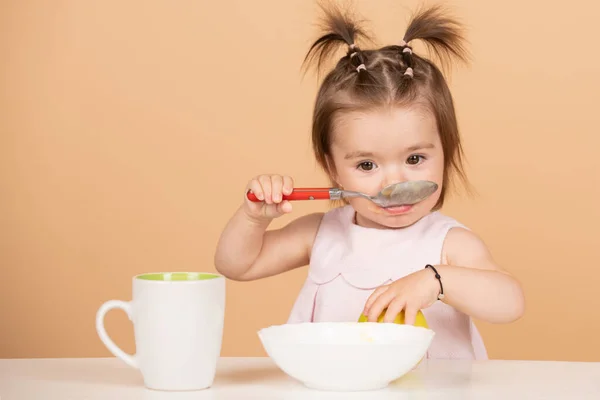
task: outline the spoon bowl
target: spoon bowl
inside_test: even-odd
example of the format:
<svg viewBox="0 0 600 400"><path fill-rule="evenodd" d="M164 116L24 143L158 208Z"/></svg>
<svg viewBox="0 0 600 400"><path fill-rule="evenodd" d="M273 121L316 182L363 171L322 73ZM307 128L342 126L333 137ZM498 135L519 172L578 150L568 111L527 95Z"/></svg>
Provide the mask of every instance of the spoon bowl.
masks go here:
<svg viewBox="0 0 600 400"><path fill-rule="evenodd" d="M375 196L371 196L370 200L382 207L390 207L415 204L427 198L438 189L438 185L434 182L420 180L422 181L408 181L389 185L385 187Z"/></svg>

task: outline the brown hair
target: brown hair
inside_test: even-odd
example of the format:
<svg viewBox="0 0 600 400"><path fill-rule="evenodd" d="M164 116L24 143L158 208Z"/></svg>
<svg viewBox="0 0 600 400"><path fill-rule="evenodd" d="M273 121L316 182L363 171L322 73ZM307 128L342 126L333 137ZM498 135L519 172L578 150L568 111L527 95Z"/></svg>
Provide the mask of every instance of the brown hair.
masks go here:
<svg viewBox="0 0 600 400"><path fill-rule="evenodd" d="M312 136L313 151L320 166L331 176L333 171L330 153L333 123L336 117L346 111L393 105L399 106L420 103L428 107L436 120L444 155L444 172L440 198L434 208L438 210L443 204L447 186L453 176L458 176L467 187L468 185L463 168L463 154L452 96L442 72L432 61L414 53L408 43L417 39L422 40L439 61L443 71L447 70L454 59L467 62L468 58L461 27L458 22L446 15L440 5L420 10L413 15L403 38L397 45L390 45L377 49L362 49L355 43L360 39L372 42L360 24L348 14L333 6L326 7L322 5L325 14L323 35L316 40L310 48L304 61L305 66L316 63L317 71L321 70L325 61L342 46L348 46L348 51L325 77L319 89L313 113Z"/></svg>

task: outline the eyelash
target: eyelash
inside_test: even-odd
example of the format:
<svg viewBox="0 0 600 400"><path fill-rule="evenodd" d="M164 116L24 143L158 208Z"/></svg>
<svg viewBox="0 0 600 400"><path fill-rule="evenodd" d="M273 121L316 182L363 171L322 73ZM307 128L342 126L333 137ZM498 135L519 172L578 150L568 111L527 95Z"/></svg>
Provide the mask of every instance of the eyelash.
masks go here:
<svg viewBox="0 0 600 400"><path fill-rule="evenodd" d="M376 166L375 162L369 161L360 161L362 162L358 163L356 168L365 172L369 172L373 170ZM413 154L406 158L407 162L411 157L418 157L420 161L416 164L408 164L408 161L407 164L410 165L419 165L422 161L426 161L427 157L421 154ZM369 170L366 170L361 167L362 165L369 163L373 165L373 169Z"/></svg>
<svg viewBox="0 0 600 400"><path fill-rule="evenodd" d="M374 162L370 161L361 161L357 166L356 168L363 171L364 172L371 172L375 167L376 169L376 165ZM368 164L369 163L373 165L373 169L369 170L366 170L360 167L364 165L364 164Z"/></svg>
<svg viewBox="0 0 600 400"><path fill-rule="evenodd" d="M417 165L421 163L423 161L427 159L426 156L419 154L412 154L407 158L407 162L411 157L417 157L419 158L419 162L416 164L408 164L411 165Z"/></svg>

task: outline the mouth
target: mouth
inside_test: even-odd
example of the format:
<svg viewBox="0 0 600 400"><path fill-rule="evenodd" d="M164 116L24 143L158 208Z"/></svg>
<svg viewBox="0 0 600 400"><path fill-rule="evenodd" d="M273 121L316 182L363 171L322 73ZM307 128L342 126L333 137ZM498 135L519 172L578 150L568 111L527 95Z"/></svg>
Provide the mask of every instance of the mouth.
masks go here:
<svg viewBox="0 0 600 400"><path fill-rule="evenodd" d="M394 215L401 215L407 213L412 210L412 208L416 205L414 204L408 204L404 205L394 206L385 207L381 207L381 209L385 211L387 214Z"/></svg>

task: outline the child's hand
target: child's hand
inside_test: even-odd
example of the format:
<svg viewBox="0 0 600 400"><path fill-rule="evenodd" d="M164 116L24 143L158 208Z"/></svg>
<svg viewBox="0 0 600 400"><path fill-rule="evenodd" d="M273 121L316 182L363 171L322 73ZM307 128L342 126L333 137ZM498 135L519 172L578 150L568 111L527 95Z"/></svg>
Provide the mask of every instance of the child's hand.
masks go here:
<svg viewBox="0 0 600 400"><path fill-rule="evenodd" d="M413 273L390 284L382 286L376 289L367 300L363 313L367 317L369 322L376 322L379 315L387 307L386 313L384 317L384 322L393 322L398 313L405 309L405 323L413 326L418 311L428 307L436 301L440 291L440 287L433 272L427 268Z"/></svg>
<svg viewBox="0 0 600 400"><path fill-rule="evenodd" d="M292 178L288 176L272 175L261 175L251 180L246 189L244 207L248 216L254 219L264 220L268 220L279 217L284 214L292 211L292 206L288 200L282 200L282 196L291 194L294 186ZM246 195L250 189L261 202L254 202L249 200Z"/></svg>

